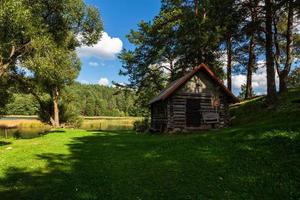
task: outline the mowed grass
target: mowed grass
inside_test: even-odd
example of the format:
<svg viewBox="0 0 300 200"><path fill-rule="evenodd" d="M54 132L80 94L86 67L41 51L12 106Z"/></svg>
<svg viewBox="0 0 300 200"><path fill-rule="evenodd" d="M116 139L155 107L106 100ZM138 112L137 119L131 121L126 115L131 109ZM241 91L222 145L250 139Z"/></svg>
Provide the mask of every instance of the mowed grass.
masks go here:
<svg viewBox="0 0 300 200"><path fill-rule="evenodd" d="M254 100L233 109L233 115L237 116L233 127L222 130L181 135L138 135L131 131L88 131L65 129L38 138L23 140L10 139L8 140L0 139L0 199L150 199L279 199L300 199L300 108L297 103L291 103L300 97L299 90L294 90L286 97L282 97L281 102L276 109L271 111L264 108L260 99Z"/></svg>

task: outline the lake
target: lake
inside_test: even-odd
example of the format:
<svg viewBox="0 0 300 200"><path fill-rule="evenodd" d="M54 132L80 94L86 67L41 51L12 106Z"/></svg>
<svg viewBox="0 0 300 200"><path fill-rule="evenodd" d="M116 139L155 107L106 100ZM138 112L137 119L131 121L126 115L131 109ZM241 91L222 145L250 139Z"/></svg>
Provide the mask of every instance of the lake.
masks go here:
<svg viewBox="0 0 300 200"><path fill-rule="evenodd" d="M51 130L51 126L40 122L36 116L7 116L0 118L0 125L15 125L19 128L8 130L8 137L25 138L33 138L45 134ZM132 130L135 121L139 121L143 119L140 117L105 117L99 116L101 117L84 117L83 122L79 129L90 130ZM5 133L3 129L0 129L0 137L5 137Z"/></svg>

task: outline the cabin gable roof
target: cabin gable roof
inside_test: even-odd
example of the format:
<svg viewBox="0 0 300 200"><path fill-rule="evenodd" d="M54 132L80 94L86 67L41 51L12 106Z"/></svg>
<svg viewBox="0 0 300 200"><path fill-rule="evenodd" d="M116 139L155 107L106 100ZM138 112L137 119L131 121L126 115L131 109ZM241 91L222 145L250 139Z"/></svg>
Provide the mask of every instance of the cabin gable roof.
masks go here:
<svg viewBox="0 0 300 200"><path fill-rule="evenodd" d="M203 64L201 64L193 70L188 73L184 76L174 81L168 85L165 89L161 91L159 95L153 98L149 103L150 104L152 104L159 101L167 99L169 97L182 86L188 81L198 72L201 70L204 70L207 74L208 76L212 78L212 79L229 98L232 103L236 103L240 101L239 100L222 82L209 68L209 67L202 63Z"/></svg>

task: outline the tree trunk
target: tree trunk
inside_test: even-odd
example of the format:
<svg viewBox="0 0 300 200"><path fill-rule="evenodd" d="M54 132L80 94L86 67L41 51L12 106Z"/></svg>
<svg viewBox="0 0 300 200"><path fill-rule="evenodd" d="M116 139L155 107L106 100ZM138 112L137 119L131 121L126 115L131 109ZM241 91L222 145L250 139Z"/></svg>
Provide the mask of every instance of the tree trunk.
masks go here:
<svg viewBox="0 0 300 200"><path fill-rule="evenodd" d="M280 77L280 84L279 89L280 93L288 91L287 90L287 78L291 68L293 58L292 57L293 34L293 17L294 13L293 6L293 0L289 0L288 7L288 15L287 32L286 37L287 41L286 46L286 61L284 69L280 74L279 79Z"/></svg>
<svg viewBox="0 0 300 200"><path fill-rule="evenodd" d="M59 105L58 107L59 93L58 88L55 88L53 91L53 110L54 114L53 112L54 120L54 127L56 128L60 126L59 117Z"/></svg>
<svg viewBox="0 0 300 200"><path fill-rule="evenodd" d="M273 50L273 35L272 24L273 14L272 7L273 5L272 0L265 0L265 4L266 12L265 16L266 22L266 49L266 62L267 82L267 104L271 106L275 104L277 100L276 90L275 75L274 63Z"/></svg>
<svg viewBox="0 0 300 200"><path fill-rule="evenodd" d="M232 91L232 37L229 37L228 41L227 39L227 86L230 91Z"/></svg>
<svg viewBox="0 0 300 200"><path fill-rule="evenodd" d="M203 20L206 20L207 11L206 10L206 5L207 7L206 2L207 4L206 0L202 0L202 5L203 9L202 7L203 12L203 16L202 14Z"/></svg>
<svg viewBox="0 0 300 200"><path fill-rule="evenodd" d="M198 16L199 0L194 0L194 4L195 8L194 7L195 11L195 15Z"/></svg>
<svg viewBox="0 0 300 200"><path fill-rule="evenodd" d="M288 73L280 73L279 78L279 89L280 93L283 93L287 91L287 81Z"/></svg>
<svg viewBox="0 0 300 200"><path fill-rule="evenodd" d="M249 55L247 67L247 77L246 84L245 99L248 99L252 97L252 75L254 66L255 58L255 48L254 33L251 37L249 47Z"/></svg>

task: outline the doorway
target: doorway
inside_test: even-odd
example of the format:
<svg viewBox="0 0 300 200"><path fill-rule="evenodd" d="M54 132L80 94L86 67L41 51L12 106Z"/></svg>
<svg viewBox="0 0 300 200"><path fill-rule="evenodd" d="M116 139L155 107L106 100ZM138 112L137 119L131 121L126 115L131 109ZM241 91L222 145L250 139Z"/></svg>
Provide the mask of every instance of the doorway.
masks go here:
<svg viewBox="0 0 300 200"><path fill-rule="evenodd" d="M200 127L201 125L201 110L200 99L187 99L186 104L186 123L187 127Z"/></svg>

